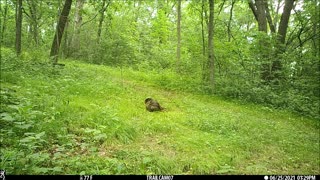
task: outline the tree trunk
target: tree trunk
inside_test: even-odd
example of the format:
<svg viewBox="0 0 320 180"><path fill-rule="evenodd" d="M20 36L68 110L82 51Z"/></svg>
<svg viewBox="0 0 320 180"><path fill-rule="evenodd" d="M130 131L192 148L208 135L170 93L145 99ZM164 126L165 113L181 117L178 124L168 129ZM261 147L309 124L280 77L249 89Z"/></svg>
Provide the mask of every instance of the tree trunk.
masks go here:
<svg viewBox="0 0 320 180"><path fill-rule="evenodd" d="M57 25L56 30L53 41L51 49L50 55L53 59L53 63L54 65L58 63L58 56L60 45L62 38L62 37L67 20L69 13L71 8L72 0L65 0L65 3L61 14L59 18L59 21Z"/></svg>
<svg viewBox="0 0 320 180"><path fill-rule="evenodd" d="M231 6L229 19L227 27L228 33L228 42L232 41L231 40L232 35L231 32L231 24L233 13L233 11L234 5L236 1L234 0L232 0Z"/></svg>
<svg viewBox="0 0 320 180"><path fill-rule="evenodd" d="M256 0L256 5L258 17L258 25L259 31L267 32L267 26L266 13L265 9L266 11L264 0Z"/></svg>
<svg viewBox="0 0 320 180"><path fill-rule="evenodd" d="M285 39L288 26L289 19L291 12L291 11L293 7L294 0L285 0L284 10L283 11L280 22L278 31L279 39L280 43L284 44L285 43Z"/></svg>
<svg viewBox="0 0 320 180"><path fill-rule="evenodd" d="M97 41L98 45L100 43L100 39L102 30L102 26L105 16L104 14L110 3L110 0L107 4L106 6L106 0L103 0L102 9L100 11L100 16L98 28Z"/></svg>
<svg viewBox="0 0 320 180"><path fill-rule="evenodd" d="M72 51L71 53L73 54L79 51L80 49L80 36L82 20L82 12L84 1L82 0L77 0L76 3L76 8L74 20L74 35L72 36L71 43L71 47Z"/></svg>
<svg viewBox="0 0 320 180"><path fill-rule="evenodd" d="M273 23L269 8L268 3L268 1L265 1L265 4L266 16L270 29L270 30L272 33L276 33L275 26Z"/></svg>
<svg viewBox="0 0 320 180"><path fill-rule="evenodd" d="M272 68L271 70L274 75L273 77L277 79L281 78L281 72L282 68L281 59L279 56L280 54L284 52L283 46L285 43L285 39L287 31L289 19L290 17L291 11L293 7L294 0L285 0L285 3L283 13L282 13L278 31L279 42L279 46L277 47L276 54L274 60L272 64Z"/></svg>
<svg viewBox="0 0 320 180"><path fill-rule="evenodd" d="M264 0L255 0L255 2L254 4L252 0L249 1L249 6L253 13L257 22L258 22L258 29L259 31L267 33L267 20L266 9ZM261 79L265 81L269 81L270 80L271 70L270 72L271 63L269 63L268 58L268 52L266 52L265 45L266 42L262 39L259 39L259 49L260 53L259 54L261 61Z"/></svg>
<svg viewBox="0 0 320 180"><path fill-rule="evenodd" d="M205 82L207 79L207 75L209 75L205 72L207 72L207 59L205 59L206 55L206 51L205 36L205 30L204 23L205 19L204 15L205 9L205 0L202 0L201 13L200 11L201 23L201 27L202 43L202 56L203 54L202 63L202 80Z"/></svg>
<svg viewBox="0 0 320 180"><path fill-rule="evenodd" d="M64 48L61 52L61 56L62 58L66 58L70 56L72 47L71 42L72 44L72 39L73 35L72 37L73 34L69 32L70 20L67 20L66 22L65 29L62 40L63 41L61 46ZM69 38L70 35L68 34L71 34L71 38Z"/></svg>
<svg viewBox="0 0 320 180"><path fill-rule="evenodd" d="M3 20L1 32L1 44L5 43L4 42L4 37L5 31L7 20L8 8L8 4L7 0L5 2L5 4L3 18Z"/></svg>
<svg viewBox="0 0 320 180"><path fill-rule="evenodd" d="M215 81L214 76L214 56L213 36L214 24L213 25L214 13L214 0L209 0L209 15L208 32L208 59L209 67L208 65L209 71L209 82L212 88L213 91L214 89L214 85Z"/></svg>
<svg viewBox="0 0 320 180"><path fill-rule="evenodd" d="M267 52L264 49L266 41L260 40L261 53L260 54L262 61L261 74L261 78L266 81L269 82L273 80L281 78L281 72L282 68L281 61L279 55L284 51L283 46L285 42L285 39L288 26L289 19L293 6L294 0L285 0L284 8L279 25L278 30L278 46L275 52ZM267 32L267 19L269 24L270 29L274 34L276 26L273 24L272 19L270 14L267 0L255 0L255 4L250 0L249 5L258 23L259 31ZM270 53L272 53L272 57L273 59L269 62L268 58ZM279 1L278 3L277 12L279 11Z"/></svg>
<svg viewBox="0 0 320 180"><path fill-rule="evenodd" d="M274 21L275 31L277 29L278 25L279 17L279 13L281 6L281 1L283 0L276 0L278 1L277 4L275 12Z"/></svg>
<svg viewBox="0 0 320 180"><path fill-rule="evenodd" d="M314 15L312 19L313 25L313 34L320 34L320 28L318 20L320 16L320 11L319 13L320 5L320 4L317 4L317 1L314 1L314 5L315 17ZM316 57L320 57L320 40L319 36L314 35L312 39L314 48L313 47L314 51L314 56ZM320 66L318 66L318 70L320 71Z"/></svg>
<svg viewBox="0 0 320 180"><path fill-rule="evenodd" d="M16 39L15 46L17 55L20 55L21 53L21 37L22 21L22 0L17 0L16 5Z"/></svg>
<svg viewBox="0 0 320 180"><path fill-rule="evenodd" d="M258 27L259 31L267 32L267 25L265 9L265 5L264 0L255 0L255 2L254 4L252 0L249 1L249 6L251 9L258 23Z"/></svg>
<svg viewBox="0 0 320 180"><path fill-rule="evenodd" d="M39 38L38 40L39 35L38 24L37 13L36 2L33 2L36 0L28 0L27 2L29 7L31 20L31 30L32 36L36 46L40 45L39 44Z"/></svg>
<svg viewBox="0 0 320 180"><path fill-rule="evenodd" d="M178 13L177 22L177 42L178 40L177 45L177 63L176 68L178 73L180 70L180 65L181 49L181 23L180 25L181 21L181 0L178 0L177 15Z"/></svg>
<svg viewBox="0 0 320 180"><path fill-rule="evenodd" d="M205 45L205 41L204 26L204 18L203 14L205 10L204 6L205 4L204 5L204 0L202 0L201 13L201 26L202 42L202 53L204 57L205 55L205 47L206 49Z"/></svg>

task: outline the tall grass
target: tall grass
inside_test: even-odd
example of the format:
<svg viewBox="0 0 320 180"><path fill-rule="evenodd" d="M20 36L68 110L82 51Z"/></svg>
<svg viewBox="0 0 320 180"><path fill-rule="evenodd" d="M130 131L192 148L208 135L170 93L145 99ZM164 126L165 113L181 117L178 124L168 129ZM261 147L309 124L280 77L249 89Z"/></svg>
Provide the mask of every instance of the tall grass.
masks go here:
<svg viewBox="0 0 320 180"><path fill-rule="evenodd" d="M153 78L149 73L134 71L126 68L120 69L65 60L66 67L61 68L53 67L40 59L29 61L27 55L18 60L10 50L5 50L5 54L1 60L1 155L0 168L6 170L8 174L319 174L319 121L301 116L256 105L226 101L218 97L183 91L184 87L177 84L177 77L171 73L157 74ZM143 102L145 97L155 97L167 111L152 113L146 111Z"/></svg>

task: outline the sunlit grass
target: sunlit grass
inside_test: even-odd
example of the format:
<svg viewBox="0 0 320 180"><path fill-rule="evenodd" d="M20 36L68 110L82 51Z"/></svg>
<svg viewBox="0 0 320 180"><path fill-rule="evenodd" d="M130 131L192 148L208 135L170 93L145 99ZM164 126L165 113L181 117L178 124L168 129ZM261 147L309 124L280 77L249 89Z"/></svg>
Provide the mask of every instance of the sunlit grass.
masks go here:
<svg viewBox="0 0 320 180"><path fill-rule="evenodd" d="M1 159L0 168L6 170L8 174L142 174L319 174L320 170L319 163L319 121L298 116L286 112L249 104L226 101L218 97L196 94L186 91L182 92L174 74L170 73L156 74L154 78L145 72L139 72L127 69L112 68L69 61L65 61L66 65L63 69L53 69L47 66L47 70L37 71L19 71L19 76L15 77L16 71L7 71L1 72L1 83L3 87L14 89L16 93L11 93L19 99L19 105L8 105L2 114L1 125ZM166 109L166 111L151 113L145 110L143 101L147 97L156 98ZM171 91L162 87L163 83L170 83Z"/></svg>

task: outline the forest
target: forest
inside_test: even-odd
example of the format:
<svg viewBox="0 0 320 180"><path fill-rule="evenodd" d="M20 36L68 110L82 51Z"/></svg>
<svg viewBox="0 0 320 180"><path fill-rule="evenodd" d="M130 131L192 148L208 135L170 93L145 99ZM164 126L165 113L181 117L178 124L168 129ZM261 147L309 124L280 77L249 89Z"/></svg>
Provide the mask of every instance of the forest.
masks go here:
<svg viewBox="0 0 320 180"><path fill-rule="evenodd" d="M305 174L316 175L320 172L320 2L316 0L44 0L0 0L1 9L0 20L1 51L0 56L0 136L0 168L10 175L29 174L34 175L83 174L176 174L188 175L223 174ZM153 111L147 98L154 98L161 106L160 111Z"/></svg>

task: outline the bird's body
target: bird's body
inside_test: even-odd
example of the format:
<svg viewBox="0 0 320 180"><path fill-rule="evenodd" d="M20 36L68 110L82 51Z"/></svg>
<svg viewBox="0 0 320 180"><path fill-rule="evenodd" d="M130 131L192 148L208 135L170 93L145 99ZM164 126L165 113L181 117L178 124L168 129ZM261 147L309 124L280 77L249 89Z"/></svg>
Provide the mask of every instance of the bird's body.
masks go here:
<svg viewBox="0 0 320 180"><path fill-rule="evenodd" d="M164 108L160 106L160 104L155 100L151 98L147 98L146 100L145 98L145 102L146 110L148 110L150 112L158 111L162 111Z"/></svg>

